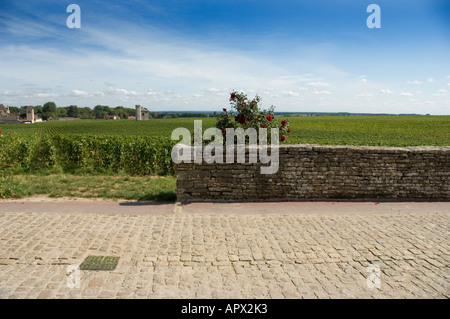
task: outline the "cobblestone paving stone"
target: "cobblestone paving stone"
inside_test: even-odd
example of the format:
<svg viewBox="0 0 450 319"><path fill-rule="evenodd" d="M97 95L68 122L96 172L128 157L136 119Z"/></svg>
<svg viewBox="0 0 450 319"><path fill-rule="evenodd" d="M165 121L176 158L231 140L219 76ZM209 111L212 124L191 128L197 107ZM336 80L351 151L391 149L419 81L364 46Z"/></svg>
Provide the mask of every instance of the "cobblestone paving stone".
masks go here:
<svg viewBox="0 0 450 319"><path fill-rule="evenodd" d="M162 215L125 215L30 213L0 213L0 298L450 298L450 283L449 214L442 213L412 214L401 213L365 215L359 214L297 214L243 215L229 214L209 215L183 214L180 208L177 213ZM68 266L74 264L79 265L89 255L120 256L119 264L114 271L81 271L81 288L69 288L66 281L69 277ZM368 287L369 265L376 265L381 271L379 287Z"/></svg>

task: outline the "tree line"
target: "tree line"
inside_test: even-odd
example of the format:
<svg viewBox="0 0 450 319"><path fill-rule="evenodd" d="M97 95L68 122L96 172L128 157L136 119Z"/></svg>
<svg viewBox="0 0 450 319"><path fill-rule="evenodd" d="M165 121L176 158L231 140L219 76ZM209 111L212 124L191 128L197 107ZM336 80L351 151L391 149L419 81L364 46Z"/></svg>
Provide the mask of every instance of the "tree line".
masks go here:
<svg viewBox="0 0 450 319"><path fill-rule="evenodd" d="M136 112L134 108L126 108L122 106L118 106L114 108L108 106L98 105L93 108L87 107L79 107L76 105L72 105L58 108L54 102L48 102L43 105L32 106L34 110L34 113L44 120L48 120L50 118L57 119L61 117L71 117L83 119L103 119L105 115L115 115L122 119L128 119L129 116L135 116ZM18 107L10 106L9 108L11 113L25 113L27 106Z"/></svg>
<svg viewBox="0 0 450 319"><path fill-rule="evenodd" d="M128 108L121 106L111 107L104 105L96 105L93 109L89 107L79 107L76 105L72 105L63 107L59 107L53 102L48 102L43 105L32 106L34 110L35 115L37 115L45 121L50 118L55 119L62 117L71 117L83 119L103 119L107 115L115 115L120 119L127 119L131 116L136 116L136 112L135 108ZM190 117L207 117L209 114L200 112L196 113L188 112L184 113L164 112L150 112L150 118L167 118ZM16 107L10 105L9 109L11 113L25 113L28 106Z"/></svg>

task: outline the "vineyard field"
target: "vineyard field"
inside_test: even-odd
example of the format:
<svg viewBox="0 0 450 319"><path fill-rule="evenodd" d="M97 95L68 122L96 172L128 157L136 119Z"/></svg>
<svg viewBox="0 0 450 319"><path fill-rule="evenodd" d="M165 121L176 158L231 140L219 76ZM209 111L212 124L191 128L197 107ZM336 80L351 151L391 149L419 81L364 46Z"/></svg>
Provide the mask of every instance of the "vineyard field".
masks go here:
<svg viewBox="0 0 450 319"><path fill-rule="evenodd" d="M174 175L175 168L170 156L172 147L178 142L170 139L172 131L176 128L183 127L193 132L194 118L140 121L125 120L115 121L86 121L60 122L56 121L31 124L0 124L0 169L21 169L26 172L35 172L57 168L66 172L125 173L133 175ZM351 145L392 146L450 145L450 116L353 116L351 117L283 117L276 120L287 119L290 123L291 132L285 142L292 144ZM202 118L203 129L215 126L215 118Z"/></svg>
<svg viewBox="0 0 450 319"><path fill-rule="evenodd" d="M291 133L285 143L294 144L362 145L377 146L409 146L432 145L450 145L450 116L349 116L345 117L331 116L329 117L282 117L290 122ZM23 125L24 124L6 124L0 125L0 129L4 134L17 133L28 135L36 133L53 135L57 134L68 135L86 135L97 136L101 135L116 136L138 136L148 138L165 138L170 139L171 133L175 128L184 127L193 132L194 118L181 118L179 119L158 119L146 121L121 120L117 121L91 120L69 121L54 121ZM215 126L215 118L201 118L204 129Z"/></svg>

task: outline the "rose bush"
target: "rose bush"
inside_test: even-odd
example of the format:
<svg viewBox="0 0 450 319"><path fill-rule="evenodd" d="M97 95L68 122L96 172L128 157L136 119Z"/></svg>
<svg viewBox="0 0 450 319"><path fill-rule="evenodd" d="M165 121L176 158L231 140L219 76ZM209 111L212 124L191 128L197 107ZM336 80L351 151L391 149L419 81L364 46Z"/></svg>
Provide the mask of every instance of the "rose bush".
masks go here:
<svg viewBox="0 0 450 319"><path fill-rule="evenodd" d="M258 132L258 128L266 128L267 130L268 141L270 144L271 136L271 128L279 128L279 140L283 143L286 139L286 135L290 133L289 125L289 121L285 120L281 121L281 123L275 121L274 106L271 106L268 110L264 109L260 109L261 98L257 95L250 101L245 93L234 91L230 93L230 100L229 98L231 109L229 110L223 107L223 111L217 118L216 127L221 130L223 135L225 136L226 128L236 128L240 127L244 129L253 128Z"/></svg>

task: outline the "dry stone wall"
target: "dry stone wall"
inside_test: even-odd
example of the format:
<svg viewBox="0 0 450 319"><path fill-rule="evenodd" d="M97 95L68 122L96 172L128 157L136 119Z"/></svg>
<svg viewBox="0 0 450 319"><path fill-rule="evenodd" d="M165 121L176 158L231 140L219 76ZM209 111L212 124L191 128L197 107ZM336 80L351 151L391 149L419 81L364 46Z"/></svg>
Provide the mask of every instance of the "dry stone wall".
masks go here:
<svg viewBox="0 0 450 319"><path fill-rule="evenodd" d="M388 200L392 199L411 200L450 200L449 182L450 172L450 147L367 147L345 146L295 145L281 145L279 149L279 168L276 174L268 175L261 174L260 170L261 163L225 163L200 164L190 163L177 164L177 196L179 201L216 200L313 200L336 199L373 199Z"/></svg>

